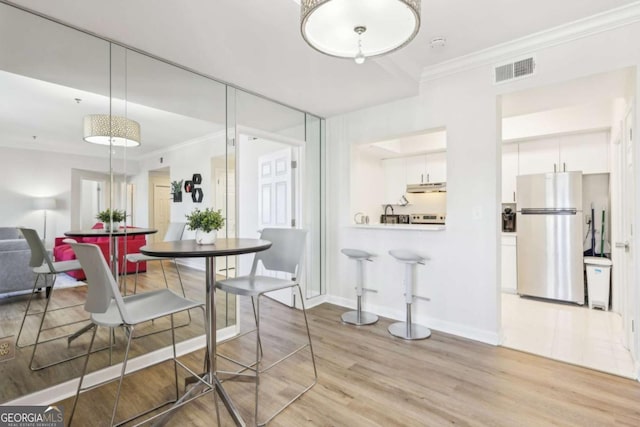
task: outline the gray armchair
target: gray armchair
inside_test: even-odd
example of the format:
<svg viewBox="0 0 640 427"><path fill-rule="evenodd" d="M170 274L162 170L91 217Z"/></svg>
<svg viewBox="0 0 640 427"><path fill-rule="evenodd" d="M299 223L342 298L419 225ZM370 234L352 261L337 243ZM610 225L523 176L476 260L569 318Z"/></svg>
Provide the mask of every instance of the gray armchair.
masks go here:
<svg viewBox="0 0 640 427"><path fill-rule="evenodd" d="M26 240L20 234L16 227L0 227L0 294L26 290L31 290L35 279L32 269L29 265L31 252Z"/></svg>

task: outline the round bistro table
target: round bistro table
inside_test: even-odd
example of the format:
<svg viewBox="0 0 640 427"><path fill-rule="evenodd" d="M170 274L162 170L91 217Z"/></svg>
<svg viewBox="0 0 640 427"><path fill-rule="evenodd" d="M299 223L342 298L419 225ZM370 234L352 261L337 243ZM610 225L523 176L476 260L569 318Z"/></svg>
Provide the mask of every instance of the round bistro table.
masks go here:
<svg viewBox="0 0 640 427"><path fill-rule="evenodd" d="M152 256L174 258L192 258L197 257L206 259L206 299L205 303L206 321L205 329L206 329L208 357L206 362L207 370L204 375L210 384L212 384L232 417L236 425L241 426L245 424L237 409L223 388L217 376L216 367L216 302L215 294L216 272L216 257L239 255L263 251L271 247L272 243L266 240L254 239L224 238L218 238L214 244L206 245L197 244L194 240L186 240L152 243L139 248L141 253ZM188 398L189 392L181 400Z"/></svg>

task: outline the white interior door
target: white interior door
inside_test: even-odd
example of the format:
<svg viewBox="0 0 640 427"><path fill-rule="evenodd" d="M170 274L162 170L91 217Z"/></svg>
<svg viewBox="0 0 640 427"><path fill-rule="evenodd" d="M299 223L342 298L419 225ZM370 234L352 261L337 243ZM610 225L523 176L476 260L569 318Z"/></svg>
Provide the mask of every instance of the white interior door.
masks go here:
<svg viewBox="0 0 640 427"><path fill-rule="evenodd" d="M237 226L238 238L259 238L259 230L269 227L287 228L299 226L298 219L303 218L299 190L302 175L298 160L304 150L304 142L281 136L260 131L252 130L246 133L239 132L236 162L237 180L236 196L237 204ZM297 301L292 290L288 289L268 295L273 299L293 307ZM253 258L249 256L238 256L236 263L237 275L244 275L250 272ZM272 274L277 277L290 278L260 269L256 273L265 275ZM304 277L299 277L303 286L305 282Z"/></svg>
<svg viewBox="0 0 640 427"><path fill-rule="evenodd" d="M286 148L259 157L258 162L259 174L258 172L259 181L258 185L259 191L258 195L259 209L259 225L260 229L268 227L291 227L294 225L293 221L292 202L293 204L292 189L291 148Z"/></svg>
<svg viewBox="0 0 640 427"><path fill-rule="evenodd" d="M293 207L294 201L292 162L292 148L288 147L258 157L258 223L260 229L269 228L287 228L295 226ZM269 293L268 296L290 306L294 306L293 290L289 288ZM289 280L291 275L279 272L269 272L259 265L257 274L272 276Z"/></svg>
<svg viewBox="0 0 640 427"><path fill-rule="evenodd" d="M638 309L637 295L638 293L634 270L633 224L635 216L635 202L634 198L635 190L634 151L632 136L632 109L625 118L622 155L624 170L622 174L623 186L623 216L622 220L623 236L623 242L616 242L616 249L625 251L622 257L623 261L620 267L624 269L622 276L625 283L626 293L625 303L626 307L623 313L623 323L625 331L626 343L634 359L637 360L636 336L634 331L639 325L633 325L637 315Z"/></svg>
<svg viewBox="0 0 640 427"><path fill-rule="evenodd" d="M146 237L150 238L155 242L159 242L163 240L167 230L170 220L170 216L171 202L172 198L170 192L170 188L168 185L158 184L154 184L153 191L153 201L154 199L153 212L153 227L159 231Z"/></svg>
<svg viewBox="0 0 640 427"><path fill-rule="evenodd" d="M105 197L105 192L106 182L88 179L81 179L81 192L80 201L81 205L80 214L80 229L90 229L97 221L96 216L100 211L105 209L106 204Z"/></svg>

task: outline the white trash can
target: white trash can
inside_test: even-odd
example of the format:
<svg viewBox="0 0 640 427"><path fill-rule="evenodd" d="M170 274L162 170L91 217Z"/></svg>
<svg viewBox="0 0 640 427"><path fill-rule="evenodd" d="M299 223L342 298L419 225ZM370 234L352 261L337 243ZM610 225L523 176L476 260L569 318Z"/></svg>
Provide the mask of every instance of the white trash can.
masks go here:
<svg viewBox="0 0 640 427"><path fill-rule="evenodd" d="M584 257L584 263L586 268L587 276L588 303L590 310L595 306L608 311L609 302L610 279L612 262L610 259L602 257Z"/></svg>

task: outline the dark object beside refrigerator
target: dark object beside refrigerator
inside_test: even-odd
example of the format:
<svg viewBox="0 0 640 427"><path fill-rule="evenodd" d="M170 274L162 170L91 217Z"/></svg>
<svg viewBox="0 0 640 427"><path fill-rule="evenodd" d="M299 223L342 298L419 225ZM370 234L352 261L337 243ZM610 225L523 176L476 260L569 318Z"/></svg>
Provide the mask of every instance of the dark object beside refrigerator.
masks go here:
<svg viewBox="0 0 640 427"><path fill-rule="evenodd" d="M516 232L516 212L508 207L503 210L502 216L502 232Z"/></svg>

